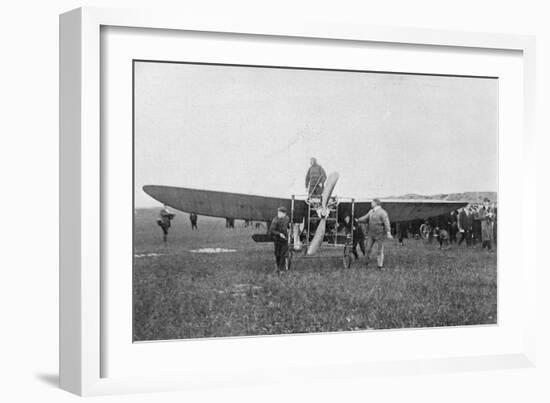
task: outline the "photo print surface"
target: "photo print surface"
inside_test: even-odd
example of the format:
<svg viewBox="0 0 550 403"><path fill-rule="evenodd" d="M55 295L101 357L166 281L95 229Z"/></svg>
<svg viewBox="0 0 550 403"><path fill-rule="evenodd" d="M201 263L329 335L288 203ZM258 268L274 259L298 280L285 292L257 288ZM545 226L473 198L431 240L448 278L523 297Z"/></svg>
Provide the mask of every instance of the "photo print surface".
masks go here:
<svg viewBox="0 0 550 403"><path fill-rule="evenodd" d="M498 78L231 65L135 60L133 64L134 218L133 243L133 340L142 341L270 335L497 324Z"/></svg>

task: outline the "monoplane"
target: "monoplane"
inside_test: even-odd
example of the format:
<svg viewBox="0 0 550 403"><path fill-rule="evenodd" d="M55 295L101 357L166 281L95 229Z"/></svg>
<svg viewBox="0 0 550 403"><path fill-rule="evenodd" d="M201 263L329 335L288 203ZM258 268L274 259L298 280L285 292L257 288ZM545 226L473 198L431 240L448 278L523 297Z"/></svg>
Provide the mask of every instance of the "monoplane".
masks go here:
<svg viewBox="0 0 550 403"><path fill-rule="evenodd" d="M289 246L289 255L287 259L287 268L289 268L294 254L303 252L303 256L312 256L318 253L322 244L335 248L343 248L343 263L346 268L351 265L351 247L353 243L353 231L349 231L349 222L353 226L354 218L364 216L371 208L371 200L365 199L358 201L354 198L332 195L339 177L335 171L326 178L321 195L293 195L289 198L283 198L217 191L167 186L147 185L142 188L146 193L163 204L184 212L193 212L199 215L253 221L263 221L267 223L267 234L253 234L252 239L257 242L271 242L272 238L269 234L269 226L279 206L284 206L289 212L291 227L288 238ZM396 199L382 199L383 206L393 223L397 223L443 215L469 204L462 201L448 201L425 199L418 200Z"/></svg>

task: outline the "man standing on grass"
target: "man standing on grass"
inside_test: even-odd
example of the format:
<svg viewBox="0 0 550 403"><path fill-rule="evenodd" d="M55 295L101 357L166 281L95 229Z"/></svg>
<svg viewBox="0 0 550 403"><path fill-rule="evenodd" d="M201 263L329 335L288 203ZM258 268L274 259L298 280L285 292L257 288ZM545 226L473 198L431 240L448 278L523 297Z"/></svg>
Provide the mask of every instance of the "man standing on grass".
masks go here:
<svg viewBox="0 0 550 403"><path fill-rule="evenodd" d="M492 247L494 232L494 214L492 209L490 206L490 200L486 197L483 202L483 206L479 209L477 214L477 218L481 223L481 231L482 249L486 247L488 251L492 252Z"/></svg>
<svg viewBox="0 0 550 403"><path fill-rule="evenodd" d="M481 221L477 218L479 207L480 206L472 206L470 213L472 216L472 245L475 247L476 244L481 241L482 230L482 226Z"/></svg>
<svg viewBox="0 0 550 403"><path fill-rule="evenodd" d="M355 260L359 258L357 251L357 246L359 245L361 251L364 256L366 255L365 242L365 236L363 231L356 218L352 221L350 216L346 215L344 219L345 230L348 236L352 236L353 240L351 251L355 258Z"/></svg>
<svg viewBox="0 0 550 403"><path fill-rule="evenodd" d="M450 236L449 240L451 244L457 242L458 223L457 222L457 212L453 211L451 211L449 215L448 224L448 231Z"/></svg>
<svg viewBox="0 0 550 403"><path fill-rule="evenodd" d="M389 217L386 211L381 207L381 203L379 199L374 199L371 203L371 210L364 216L359 218L357 222L366 223L367 243L367 265L374 247L377 247L376 255L377 257L377 266L379 270L383 270L384 252L384 243L386 239L392 239Z"/></svg>
<svg viewBox="0 0 550 403"><path fill-rule="evenodd" d="M287 215L287 211L285 207L278 207L277 217L273 218L271 223L269 232L274 242L274 252L276 260L276 265L278 274L279 272L286 270L285 263L288 252L288 235L289 219Z"/></svg>
<svg viewBox="0 0 550 403"><path fill-rule="evenodd" d="M175 215L168 210L168 206L164 205L163 209L160 212L160 217L157 221L157 223L161 228L163 232L163 242L166 243L167 241L167 237L169 229L171 226L171 221L174 219Z"/></svg>
<svg viewBox="0 0 550 403"><path fill-rule="evenodd" d="M191 229L193 230L197 229L198 231L197 222L197 218L198 218L196 213L192 212L189 216L189 217L191 224Z"/></svg>
<svg viewBox="0 0 550 403"><path fill-rule="evenodd" d="M458 246L462 244L462 242L466 241L466 246L469 247L471 246L472 229L472 216L467 208L461 208L459 213L457 222L459 234L460 234L460 238L458 242Z"/></svg>

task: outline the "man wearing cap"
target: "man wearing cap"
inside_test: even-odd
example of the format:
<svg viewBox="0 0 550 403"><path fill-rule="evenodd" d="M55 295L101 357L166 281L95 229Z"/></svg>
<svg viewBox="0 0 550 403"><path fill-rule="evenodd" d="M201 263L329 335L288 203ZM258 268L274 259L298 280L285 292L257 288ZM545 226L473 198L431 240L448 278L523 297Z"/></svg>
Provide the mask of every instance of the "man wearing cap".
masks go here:
<svg viewBox="0 0 550 403"><path fill-rule="evenodd" d="M285 261L288 251L288 235L289 219L287 215L287 211L285 207L279 207L278 209L277 216L272 220L269 231L274 243L274 251L276 260L277 272L285 271Z"/></svg>
<svg viewBox="0 0 550 403"><path fill-rule="evenodd" d="M305 181L305 185L309 196L318 197L322 195L324 183L327 177L326 173L322 166L318 164L316 158L310 158L310 167L306 175Z"/></svg>
<svg viewBox="0 0 550 403"><path fill-rule="evenodd" d="M374 199L371 203L371 210L365 215L359 218L357 222L365 223L367 236L367 265L373 249L377 245L376 257L377 255L377 266L379 270L383 269L384 253L384 241L387 239L392 239L390 223L387 212L381 207L381 203L379 199Z"/></svg>

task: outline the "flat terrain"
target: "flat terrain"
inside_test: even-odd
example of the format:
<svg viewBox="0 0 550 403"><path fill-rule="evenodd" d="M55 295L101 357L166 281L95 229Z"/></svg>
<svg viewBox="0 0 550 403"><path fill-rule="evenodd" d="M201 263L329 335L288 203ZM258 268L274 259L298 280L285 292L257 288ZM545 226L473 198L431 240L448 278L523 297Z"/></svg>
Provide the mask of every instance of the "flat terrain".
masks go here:
<svg viewBox="0 0 550 403"><path fill-rule="evenodd" d="M343 269L339 253L333 257L296 259L294 270L281 276L274 275L273 244L256 244L250 237L255 232L265 232L265 225L259 230L244 227L242 221L237 221L234 230L225 228L225 220L199 217L199 231L191 231L187 213L177 212L166 246L162 242L162 233L156 222L158 210L138 209L135 214L135 250L133 279L134 315L134 341L149 340L336 331L487 324L495 324L497 319L497 280L496 255L479 249L466 249L464 245L441 251L436 245L413 239L405 240L405 246L399 246L396 241L388 241L386 248L386 270L381 272L374 269L374 258L367 271L364 256L354 262L351 269ZM191 252L203 248L235 249L235 252L208 253Z"/></svg>

